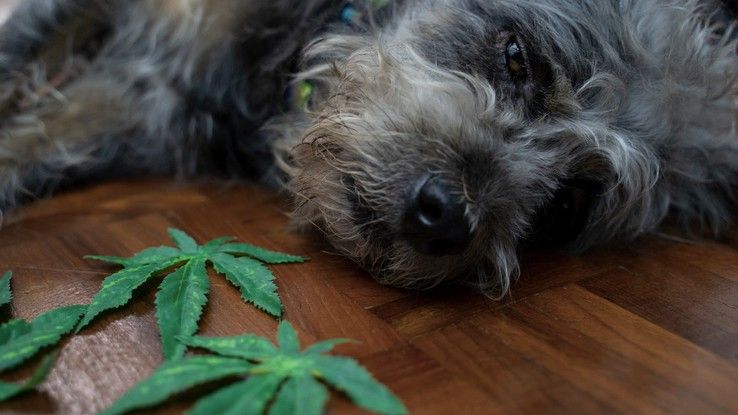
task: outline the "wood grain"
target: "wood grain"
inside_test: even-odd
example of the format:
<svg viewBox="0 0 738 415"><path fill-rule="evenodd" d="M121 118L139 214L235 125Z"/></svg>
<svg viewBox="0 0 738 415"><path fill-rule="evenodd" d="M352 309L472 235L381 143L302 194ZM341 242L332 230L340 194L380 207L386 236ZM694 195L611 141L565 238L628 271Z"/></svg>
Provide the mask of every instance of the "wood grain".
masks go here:
<svg viewBox="0 0 738 415"><path fill-rule="evenodd" d="M304 344L330 337L351 337L361 343L340 345L336 351L357 358L406 402L412 413L431 414L545 413L738 414L738 245L731 241L683 243L652 237L620 247L605 247L580 256L553 252L536 252L524 256L522 274L509 297L498 302L464 287L444 287L434 291L418 293L381 286L354 265L335 254L314 235L290 231L285 214L290 206L278 196L251 185L178 184L163 180L104 184L71 192L28 206L9 218L0 232L0 270L13 269L15 300L4 316L31 318L52 307L89 301L112 268L83 258L87 254L128 255L151 245L169 244L165 229L179 226L202 242L225 234L269 248L310 256L308 264L273 266L286 310L285 317L296 326ZM40 390L0 405L1 414L89 414L103 409L129 388L152 372L162 359L153 306L156 281L141 288L132 304L104 315L78 335L65 340L59 362ZM239 293L224 279L211 272L212 288L200 330L206 335L233 335L249 332L274 338L277 321L241 301ZM186 409L199 395L197 390L147 413L174 414ZM359 412L336 393L329 406L329 413ZM13 380L29 372L26 368L2 377Z"/></svg>

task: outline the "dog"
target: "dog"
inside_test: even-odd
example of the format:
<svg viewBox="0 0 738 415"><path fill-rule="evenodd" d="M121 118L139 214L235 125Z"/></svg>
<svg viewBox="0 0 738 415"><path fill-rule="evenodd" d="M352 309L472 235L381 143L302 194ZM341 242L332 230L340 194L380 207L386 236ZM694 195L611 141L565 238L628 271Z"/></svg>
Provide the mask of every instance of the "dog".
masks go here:
<svg viewBox="0 0 738 415"><path fill-rule="evenodd" d="M0 207L3 211L61 188L104 178L167 173L184 178L205 174L247 178L272 186L284 185L294 197L294 222L319 229L335 249L371 272L381 283L423 289L448 281L466 282L490 293L504 294L518 271L519 252L541 246L582 250L612 240L626 240L655 230L667 217L688 224L699 223L719 232L738 219L738 52L735 30L736 3L711 0L37 0L24 0L0 30Z"/></svg>

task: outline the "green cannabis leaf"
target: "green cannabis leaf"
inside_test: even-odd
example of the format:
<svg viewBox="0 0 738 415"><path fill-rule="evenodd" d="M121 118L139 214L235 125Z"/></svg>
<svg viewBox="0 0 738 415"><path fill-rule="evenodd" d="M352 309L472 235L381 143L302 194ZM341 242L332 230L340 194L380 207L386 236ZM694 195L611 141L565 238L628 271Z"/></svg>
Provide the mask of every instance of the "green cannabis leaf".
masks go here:
<svg viewBox="0 0 738 415"><path fill-rule="evenodd" d="M11 302L12 296L10 284L12 276L12 273L9 271L7 271L0 280L0 307L1 307Z"/></svg>
<svg viewBox="0 0 738 415"><path fill-rule="evenodd" d="M33 389L45 380L45 379L52 369L58 355L58 351L56 351L46 355L33 373L29 379L19 384L15 383L10 383L0 382L0 402L4 401L29 390Z"/></svg>
<svg viewBox="0 0 738 415"><path fill-rule="evenodd" d="M154 276L166 273L156 297L156 313L161 335L163 351L166 361L182 357L186 347L177 341L178 337L187 338L196 332L203 308L206 304L209 287L206 264L211 263L215 269L240 290L243 300L252 304L278 318L283 312L272 272L262 264L278 264L304 262L304 258L271 251L244 243L234 243L231 237L222 237L199 246L191 236L178 229L169 229L169 235L177 247L160 246L146 249L129 258L105 256L90 256L89 258L123 266L123 269L111 275L104 280L101 288L92 301L77 329L81 330L103 311L123 306L131 300L133 291Z"/></svg>
<svg viewBox="0 0 738 415"><path fill-rule="evenodd" d="M121 414L136 409L144 408L160 404L172 395L197 385L231 376L247 374L253 365L240 359L212 356L196 356L187 358L166 362L157 369L155 373L135 386L120 398L108 409L99 415Z"/></svg>
<svg viewBox="0 0 738 415"><path fill-rule="evenodd" d="M165 353L165 357L170 358L182 356L187 347L176 339L180 336L187 336L196 332L202 309L207 301L207 294L209 287L209 282L205 265L205 259L197 258L190 261L183 266L167 276L162 283L156 297L156 314L161 331L162 347Z"/></svg>
<svg viewBox="0 0 738 415"><path fill-rule="evenodd" d="M71 331L77 323L81 315L85 312L86 306L78 305L56 308L40 315L30 323L22 319L12 320L0 326L0 371L14 367L36 354L40 349L57 343L63 335Z"/></svg>
<svg viewBox="0 0 738 415"><path fill-rule="evenodd" d="M64 335L71 331L77 323L87 306L74 305L55 309L42 314L31 322L20 319L15 319L0 325L0 371L16 367L45 347L58 343ZM0 402L34 388L43 381L51 370L59 352L53 352L45 356L30 378L21 384L0 382ZM2 279L9 278L9 273Z"/></svg>
<svg viewBox="0 0 738 415"><path fill-rule="evenodd" d="M44 380L50 371L58 353L52 353L44 357L38 368L28 380L20 384L14 383L8 383L0 381L0 402L4 401L26 391L34 388ZM30 324L22 320L12 320L0 326L0 346L7 344L12 340L30 331ZM10 303L12 299L12 294L10 284L12 276L12 272L7 271L0 280L0 307Z"/></svg>
<svg viewBox="0 0 738 415"><path fill-rule="evenodd" d="M190 411L190 415L220 414L227 415L263 413L269 407L269 415L293 414L297 413L309 415L322 413L329 396L325 383L344 393L360 407L380 414L403 414L407 412L403 404L384 386L376 381L369 372L352 359L324 354L330 351L335 345L348 341L344 339L334 339L314 344L301 352L297 334L289 322L283 321L278 328L278 347L265 338L250 334L233 337L194 337L183 339L186 344L211 351L219 356L198 356L167 362L150 377L137 385L117 401L103 415L119 415L134 409L146 408L163 402L167 397L201 383L234 375L247 376L199 400Z"/></svg>
<svg viewBox="0 0 738 415"><path fill-rule="evenodd" d="M344 339L334 339L316 343L301 352L297 333L287 321L281 321L278 330L278 348L266 339L253 335L217 338L194 337L186 341L187 345L205 349L223 356L239 358L255 363L248 378L216 392L200 400L191 411L191 415L219 414L262 413L271 401L270 414L321 414L329 395L326 387L319 380L346 394L355 404L370 411L385 414L406 414L405 406L385 387L376 381L369 372L352 359L343 357L324 355L337 345L349 341Z"/></svg>

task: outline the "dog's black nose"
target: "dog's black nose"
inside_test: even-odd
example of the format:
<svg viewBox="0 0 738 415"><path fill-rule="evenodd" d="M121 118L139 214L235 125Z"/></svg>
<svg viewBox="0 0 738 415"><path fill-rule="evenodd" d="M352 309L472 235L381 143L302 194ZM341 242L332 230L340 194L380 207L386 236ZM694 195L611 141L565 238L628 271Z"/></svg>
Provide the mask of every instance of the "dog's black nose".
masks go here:
<svg viewBox="0 0 738 415"><path fill-rule="evenodd" d="M408 201L402 226L403 236L414 249L423 254L435 256L440 256L456 254L464 250L470 242L471 236L470 227L465 215L466 205L463 201L455 198L449 188L439 178L430 176L421 179L411 193Z"/></svg>

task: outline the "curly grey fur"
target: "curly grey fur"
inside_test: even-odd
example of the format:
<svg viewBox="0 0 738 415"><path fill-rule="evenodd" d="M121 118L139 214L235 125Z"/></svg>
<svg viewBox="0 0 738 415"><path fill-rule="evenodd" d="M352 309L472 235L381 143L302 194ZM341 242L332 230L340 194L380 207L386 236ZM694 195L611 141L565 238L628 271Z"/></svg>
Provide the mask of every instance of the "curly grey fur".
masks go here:
<svg viewBox="0 0 738 415"><path fill-rule="evenodd" d="M294 221L319 228L336 249L368 269L383 283L425 288L449 280L464 280L491 292L505 293L518 270L518 253L532 241L551 239L557 222L581 222L573 235L555 243L580 250L616 238L632 238L655 229L670 214L686 223L701 222L717 231L735 223L738 192L738 49L729 11L713 0L399 0L380 10L358 4L366 20L350 26L336 22L341 1L181 0L89 1L57 1L26 0L37 5L17 12L10 22L32 22L24 32L11 34L7 25L0 41L0 207L11 207L24 192L36 197L66 182L163 170L186 176L218 170L272 181L282 176L272 165L271 148L295 198ZM418 178L430 173L443 180L466 209L474 234L472 245L460 256L431 257L417 253L399 236L405 196ZM525 47L531 72L523 81L513 80L504 69L504 46L513 36ZM282 98L291 77L312 82L317 88L307 109L290 110ZM560 194L577 195L579 209L560 217ZM68 47L61 63L52 45Z"/></svg>

